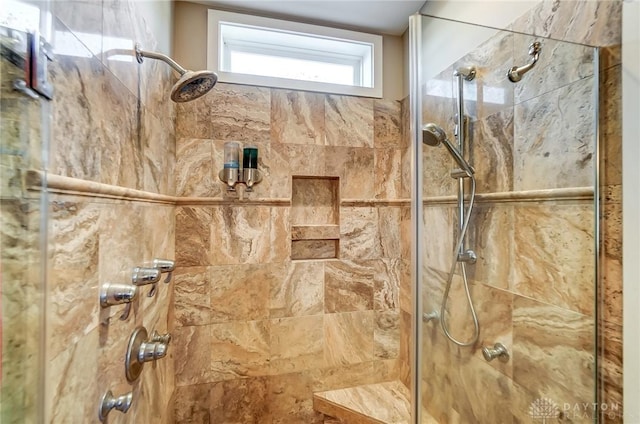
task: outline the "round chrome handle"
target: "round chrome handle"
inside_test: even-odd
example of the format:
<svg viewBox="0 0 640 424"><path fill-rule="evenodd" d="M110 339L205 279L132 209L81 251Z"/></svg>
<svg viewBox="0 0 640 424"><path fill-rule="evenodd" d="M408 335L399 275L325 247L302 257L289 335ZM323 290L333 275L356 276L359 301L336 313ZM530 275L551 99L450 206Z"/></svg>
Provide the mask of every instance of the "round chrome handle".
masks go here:
<svg viewBox="0 0 640 424"><path fill-rule="evenodd" d="M497 358L502 362L507 362L510 356L507 349L504 345L500 343L496 343L493 348L487 347L486 346L482 348L482 352L485 360L489 362L496 358Z"/></svg>

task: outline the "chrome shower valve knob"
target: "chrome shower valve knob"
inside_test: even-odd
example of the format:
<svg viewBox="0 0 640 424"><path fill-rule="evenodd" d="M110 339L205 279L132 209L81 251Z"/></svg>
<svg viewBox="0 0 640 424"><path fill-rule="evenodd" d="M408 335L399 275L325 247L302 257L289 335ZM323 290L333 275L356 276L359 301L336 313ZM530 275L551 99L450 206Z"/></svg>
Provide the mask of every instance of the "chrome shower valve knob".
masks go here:
<svg viewBox="0 0 640 424"><path fill-rule="evenodd" d="M115 305L129 303L133 301L137 293L137 288L135 285L118 283L106 283L101 286L100 297L100 304L103 308Z"/></svg>
<svg viewBox="0 0 640 424"><path fill-rule="evenodd" d="M114 409L119 411L123 413L127 412L131 406L133 398L133 393L131 392L125 394L117 397L113 396L112 392L109 389L103 396L101 400L98 413L98 417L101 422L105 421L110 411Z"/></svg>
<svg viewBox="0 0 640 424"><path fill-rule="evenodd" d="M99 298L101 307L106 308L113 305L126 304L126 306L119 320L126 320L130 314L132 302L135 298L137 294L137 287L131 284L115 283L106 283L101 286Z"/></svg>
<svg viewBox="0 0 640 424"><path fill-rule="evenodd" d="M132 272L132 283L137 286L157 283L160 280L161 272L160 270L155 268L135 267Z"/></svg>
<svg viewBox="0 0 640 424"><path fill-rule="evenodd" d="M175 261L171 260L157 258L152 261L152 267L156 269L160 270L161 273L167 273L171 272L175 270Z"/></svg>
<svg viewBox="0 0 640 424"><path fill-rule="evenodd" d="M151 362L165 357L168 351L168 346L171 340L171 334L159 335L155 330L149 340L147 330L143 327L137 327L132 334L130 338L125 357L125 374L128 381L133 382L138 378L142 371L145 362Z"/></svg>
<svg viewBox="0 0 640 424"><path fill-rule="evenodd" d="M499 343L495 343L493 348L487 347L486 346L482 348L482 352L485 360L489 362L496 358L497 358L502 362L507 362L510 357L507 348L503 344Z"/></svg>

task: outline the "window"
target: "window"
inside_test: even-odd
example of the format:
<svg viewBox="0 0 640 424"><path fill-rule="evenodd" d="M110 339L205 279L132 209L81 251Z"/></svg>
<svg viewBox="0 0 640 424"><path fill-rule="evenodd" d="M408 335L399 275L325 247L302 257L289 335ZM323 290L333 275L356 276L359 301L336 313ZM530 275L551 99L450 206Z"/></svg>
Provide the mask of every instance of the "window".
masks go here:
<svg viewBox="0 0 640 424"><path fill-rule="evenodd" d="M213 10L209 10L208 68L217 71L220 81L225 82L373 97L382 97L382 36L331 28Z"/></svg>

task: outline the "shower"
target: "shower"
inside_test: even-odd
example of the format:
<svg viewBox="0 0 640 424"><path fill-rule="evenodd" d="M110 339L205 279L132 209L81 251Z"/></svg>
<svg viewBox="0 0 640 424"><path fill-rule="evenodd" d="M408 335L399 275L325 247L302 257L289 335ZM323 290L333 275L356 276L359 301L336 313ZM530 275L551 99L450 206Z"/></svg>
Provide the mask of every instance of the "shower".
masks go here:
<svg viewBox="0 0 640 424"><path fill-rule="evenodd" d="M476 180L474 174L474 170L464 158L464 147L466 139L466 126L467 118L464 111L463 80L470 81L475 78L476 73L474 67L463 67L456 70L454 74L458 81L458 109L456 119L456 132L458 148L454 146L448 139L445 131L439 126L433 123L427 123L422 128L422 140L424 144L436 147L443 144L457 164L459 168L451 171L451 177L458 179L458 238L453 253L453 257L442 300L440 310L423 314L424 321L438 320L445 335L450 341L459 346L464 347L475 345L479 337L479 323L470 292L466 269L466 263L475 263L476 255L474 251L465 247L466 236L475 199L476 189ZM453 337L447 326L446 313L446 308L455 271L458 264L460 265L468 306L471 313L474 326L474 334L470 341L460 341ZM469 178L471 190L468 204L465 206L464 180Z"/></svg>
<svg viewBox="0 0 640 424"><path fill-rule="evenodd" d="M136 59L139 63L143 63L143 58L149 58L163 61L169 65L180 74L180 77L171 90L171 99L175 102L179 103L194 100L206 94L214 87L218 79L216 72L206 70L198 71L193 71L185 69L172 59L164 54L142 50L140 45L136 43L135 48Z"/></svg>

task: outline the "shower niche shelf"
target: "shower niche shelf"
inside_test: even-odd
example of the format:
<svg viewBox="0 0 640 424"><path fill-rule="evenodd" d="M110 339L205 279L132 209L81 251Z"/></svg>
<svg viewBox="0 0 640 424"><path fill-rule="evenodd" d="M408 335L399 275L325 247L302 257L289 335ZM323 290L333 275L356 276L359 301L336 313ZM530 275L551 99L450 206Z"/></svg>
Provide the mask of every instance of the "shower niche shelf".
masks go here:
<svg viewBox="0 0 640 424"><path fill-rule="evenodd" d="M340 232L339 221L339 179L335 177L292 176L291 236L291 260L333 259L338 257Z"/></svg>

